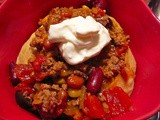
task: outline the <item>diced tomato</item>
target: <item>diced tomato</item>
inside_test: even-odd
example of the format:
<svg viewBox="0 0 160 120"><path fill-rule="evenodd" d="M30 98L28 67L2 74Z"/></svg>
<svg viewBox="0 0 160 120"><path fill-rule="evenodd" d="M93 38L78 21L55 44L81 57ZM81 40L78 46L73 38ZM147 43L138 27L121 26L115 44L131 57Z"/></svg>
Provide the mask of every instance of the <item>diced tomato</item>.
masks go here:
<svg viewBox="0 0 160 120"><path fill-rule="evenodd" d="M46 72L35 72L34 77L35 80L37 81L41 81L48 76L48 73Z"/></svg>
<svg viewBox="0 0 160 120"><path fill-rule="evenodd" d="M105 113L103 109L102 105L98 98L94 95L87 95L84 102L84 109L83 110L86 115L87 116L88 116L94 119L100 118L104 118L103 117Z"/></svg>
<svg viewBox="0 0 160 120"><path fill-rule="evenodd" d="M32 83L34 81L32 77L32 74L34 71L33 67L31 65L19 64L20 65L15 65L14 69L13 70L14 76L20 80L26 83Z"/></svg>
<svg viewBox="0 0 160 120"><path fill-rule="evenodd" d="M67 96L68 96L66 91L64 90L60 90L58 94L58 101L59 99L58 103L59 103L57 107L56 108L56 112L57 116L61 115L66 107L67 103Z"/></svg>
<svg viewBox="0 0 160 120"><path fill-rule="evenodd" d="M77 111L73 117L74 120L83 120L83 113L81 111Z"/></svg>
<svg viewBox="0 0 160 120"><path fill-rule="evenodd" d="M36 58L32 63L32 65L34 69L36 72L40 72L41 71L41 67L42 63L46 61L46 60L45 56L41 55L37 55Z"/></svg>
<svg viewBox="0 0 160 120"><path fill-rule="evenodd" d="M121 70L121 75L125 81L128 81L129 77L134 77L135 73L134 73L133 69L132 69L128 66L127 66L122 69Z"/></svg>
<svg viewBox="0 0 160 120"><path fill-rule="evenodd" d="M45 39L43 43L45 49L48 50L49 50L54 47L54 44L52 43L47 39Z"/></svg>
<svg viewBox="0 0 160 120"><path fill-rule="evenodd" d="M114 87L113 89L109 90L108 89L103 91L103 94L106 98L106 102L109 107L109 113L107 113L106 117L110 117L109 116L113 117L123 113L129 111L132 105L132 102L129 96L119 87Z"/></svg>
<svg viewBox="0 0 160 120"><path fill-rule="evenodd" d="M132 101L130 97L127 95L129 94L127 94L119 87L115 87L112 91L116 94L122 105L126 111L128 111L132 105Z"/></svg>
<svg viewBox="0 0 160 120"><path fill-rule="evenodd" d="M126 44L127 45L119 46L117 47L116 50L118 56L120 56L128 50L128 45Z"/></svg>
<svg viewBox="0 0 160 120"><path fill-rule="evenodd" d="M30 94L34 92L33 91L31 85L32 84L27 84L23 82L19 83L15 88L16 91L21 91L23 94L24 91L28 91Z"/></svg>
<svg viewBox="0 0 160 120"><path fill-rule="evenodd" d="M92 8L92 13L96 16L101 15L99 16L104 16L105 15L105 11L99 8Z"/></svg>
<svg viewBox="0 0 160 120"><path fill-rule="evenodd" d="M104 10L103 10L99 8L98 10L98 14L100 14L102 16L106 15L105 14Z"/></svg>
<svg viewBox="0 0 160 120"><path fill-rule="evenodd" d="M32 65L34 69L35 73L34 74L34 78L36 81L40 81L44 79L46 76L47 78L48 73L47 75L47 72L42 71L42 67L41 69L42 63L46 62L46 57L41 54L40 54L36 56L36 58L32 63Z"/></svg>
<svg viewBox="0 0 160 120"><path fill-rule="evenodd" d="M15 87L15 90L18 90L24 92L24 91L28 91L29 93L33 93L32 88L31 88L35 81L33 77L34 71L33 67L30 65L22 64L18 64L17 66L16 64L12 70L12 74L14 75L14 78L11 79L18 79L19 81L18 85Z"/></svg>
<svg viewBox="0 0 160 120"><path fill-rule="evenodd" d="M83 120L93 120L93 119L87 116L85 116L84 115Z"/></svg>

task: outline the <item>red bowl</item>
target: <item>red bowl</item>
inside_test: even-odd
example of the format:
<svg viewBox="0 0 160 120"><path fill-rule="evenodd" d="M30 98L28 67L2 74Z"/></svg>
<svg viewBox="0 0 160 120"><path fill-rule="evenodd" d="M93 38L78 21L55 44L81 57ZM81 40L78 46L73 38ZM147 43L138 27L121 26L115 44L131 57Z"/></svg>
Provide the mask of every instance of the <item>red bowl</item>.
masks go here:
<svg viewBox="0 0 160 120"><path fill-rule="evenodd" d="M160 109L160 96L158 92L160 92L160 82L159 78L160 70L160 48L159 50L160 42L160 22L154 15L144 2L143 0L123 0L123 2L120 0L108 0L108 8L111 16L115 17L124 29L127 34L129 34L131 39L130 46L137 62L137 74L135 82L135 87L133 93L131 97L133 101L133 111L127 113L116 118L117 119L130 119L128 120L137 119L145 119L152 115ZM28 39L32 32L33 32L38 28L37 23L39 19L44 17L52 7L61 6L71 6L80 7L82 3L78 0L64 0L66 1L58 0L40 0L19 0L18 2L15 0L5 1L0 8L0 67L0 86L1 84L0 90L1 94L0 105L0 119L16 120L20 119L27 120L35 120L39 118L19 107L16 103L14 95L14 90L9 80L8 69L8 65L11 61L15 61L19 51L24 42Z"/></svg>

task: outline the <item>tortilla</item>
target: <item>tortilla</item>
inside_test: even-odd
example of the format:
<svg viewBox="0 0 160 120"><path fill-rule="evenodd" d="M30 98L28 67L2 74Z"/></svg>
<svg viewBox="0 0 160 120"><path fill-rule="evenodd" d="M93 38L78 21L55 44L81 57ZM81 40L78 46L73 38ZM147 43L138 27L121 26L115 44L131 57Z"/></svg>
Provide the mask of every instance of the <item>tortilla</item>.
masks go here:
<svg viewBox="0 0 160 120"><path fill-rule="evenodd" d="M126 66L125 68L128 73L127 72L128 76L127 80L123 80L125 79L121 76L123 75L118 74L112 82L106 87L111 88L112 88L116 86L118 86L122 88L128 95L132 95L131 94L134 88L134 84L136 73L136 62L134 57L130 48L129 47L125 55L125 60ZM120 25L113 17L109 16L109 17L111 20L113 24L113 27L111 28L115 28L111 31L114 32L116 31L120 32L118 31L123 31L122 27Z"/></svg>
<svg viewBox="0 0 160 120"><path fill-rule="evenodd" d="M20 51L16 61L16 64L28 64L28 60L32 58L34 58L36 50L35 48L34 50L34 48L30 46L30 43L35 36L35 33L33 33L30 37L23 45Z"/></svg>
<svg viewBox="0 0 160 120"><path fill-rule="evenodd" d="M126 65L125 69L129 72L127 73L128 77L126 81L121 74L119 74L114 78L110 84L108 84L107 88L112 88L116 86L118 86L122 88L128 95L132 95L131 94L134 88L134 81L136 74L136 62L132 53L130 49L128 49L126 54L125 57L125 61Z"/></svg>

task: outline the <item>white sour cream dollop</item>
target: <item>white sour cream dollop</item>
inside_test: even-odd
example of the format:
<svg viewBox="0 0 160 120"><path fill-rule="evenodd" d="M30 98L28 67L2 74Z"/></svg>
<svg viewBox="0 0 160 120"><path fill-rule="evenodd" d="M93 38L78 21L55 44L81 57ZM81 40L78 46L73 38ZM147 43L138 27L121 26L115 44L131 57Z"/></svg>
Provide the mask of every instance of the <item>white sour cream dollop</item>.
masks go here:
<svg viewBox="0 0 160 120"><path fill-rule="evenodd" d="M109 43L111 39L109 35L108 31L103 25L98 22L96 22L91 16L87 16L86 18L79 16L77 17L65 20L62 22L58 24L50 25L49 32L48 40L52 43L60 43L59 48L62 55L66 62L71 65L75 65L83 62L99 54L102 49Z"/></svg>

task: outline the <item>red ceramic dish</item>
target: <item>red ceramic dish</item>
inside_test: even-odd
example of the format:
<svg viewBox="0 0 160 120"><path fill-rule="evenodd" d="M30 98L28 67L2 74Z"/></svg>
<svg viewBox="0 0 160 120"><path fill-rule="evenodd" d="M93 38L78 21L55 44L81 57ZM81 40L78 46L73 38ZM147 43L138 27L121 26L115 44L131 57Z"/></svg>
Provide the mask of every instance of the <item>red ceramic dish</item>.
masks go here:
<svg viewBox="0 0 160 120"><path fill-rule="evenodd" d="M152 115L160 109L160 97L158 93L160 90L160 79L159 81L160 65L159 63L160 59L160 53L159 49L160 41L160 22L153 14L149 8L145 4L142 0L123 0L123 2L120 0L108 0L108 8L111 15L116 18L118 22L122 25L126 33L130 35L131 41L130 45L137 62L137 75L135 83L135 88L131 97L133 101L133 111L127 113L114 119L130 119L128 120L137 119L143 119L147 118ZM11 61L15 61L19 51L24 42L29 38L30 34L34 32L37 27L37 23L39 19L44 17L52 7L61 6L73 6L78 7L83 3L78 0L65 0L65 2L60 0L45 0L45 2L42 0L21 0L17 2L16 0L8 1L6 0L0 8L0 71L0 90L1 94L0 105L0 119L16 120L20 119L27 120L34 120L38 119L32 114L24 110L17 105L15 101L14 94L14 90L9 80L8 69L8 65Z"/></svg>

